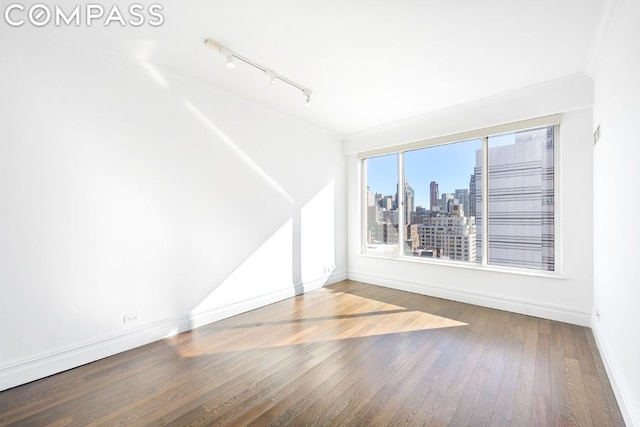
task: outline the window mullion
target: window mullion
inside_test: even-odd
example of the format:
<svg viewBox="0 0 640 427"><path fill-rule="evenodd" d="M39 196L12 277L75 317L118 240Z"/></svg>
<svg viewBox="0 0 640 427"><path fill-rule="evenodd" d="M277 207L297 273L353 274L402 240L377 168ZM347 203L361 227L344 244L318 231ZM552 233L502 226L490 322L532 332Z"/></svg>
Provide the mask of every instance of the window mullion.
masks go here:
<svg viewBox="0 0 640 427"><path fill-rule="evenodd" d="M360 163L361 167L360 176L360 187L361 195L360 200L361 206L360 210L361 214L361 253L365 253L367 246L368 225L367 220L368 193L367 180L367 159L363 159Z"/></svg>
<svg viewBox="0 0 640 427"><path fill-rule="evenodd" d="M404 218L406 214L405 211L406 207L404 193L404 152L400 152L398 155L398 179L397 194L398 216L398 242L399 248L398 253L401 257L405 255L405 229L406 227Z"/></svg>
<svg viewBox="0 0 640 427"><path fill-rule="evenodd" d="M560 268L562 265L562 241L561 237L562 211L559 203L561 191L561 170L560 166L561 162L561 152L559 147L560 137L560 126L555 124L553 132L554 144L553 150L554 162L554 183L553 187L554 193L553 199L554 213L554 271L561 272Z"/></svg>
<svg viewBox="0 0 640 427"><path fill-rule="evenodd" d="M488 257L489 249L488 245L489 235L489 182L488 137L483 137L482 140L482 187L482 219L483 217L482 226L482 265L488 265Z"/></svg>

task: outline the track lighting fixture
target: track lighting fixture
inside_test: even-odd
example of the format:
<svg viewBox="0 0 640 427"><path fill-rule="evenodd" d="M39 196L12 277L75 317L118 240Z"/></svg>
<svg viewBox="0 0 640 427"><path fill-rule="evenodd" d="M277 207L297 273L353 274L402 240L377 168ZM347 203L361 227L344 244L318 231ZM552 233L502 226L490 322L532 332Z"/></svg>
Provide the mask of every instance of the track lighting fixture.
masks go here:
<svg viewBox="0 0 640 427"><path fill-rule="evenodd" d="M270 84L275 85L277 79L299 90L303 93L305 105L310 105L311 92L309 89L302 86L247 58L240 55L224 46L219 42L211 38L207 38L205 41L205 45L217 51L226 56L226 63L228 68L235 68L235 59L243 62L263 72L267 77Z"/></svg>

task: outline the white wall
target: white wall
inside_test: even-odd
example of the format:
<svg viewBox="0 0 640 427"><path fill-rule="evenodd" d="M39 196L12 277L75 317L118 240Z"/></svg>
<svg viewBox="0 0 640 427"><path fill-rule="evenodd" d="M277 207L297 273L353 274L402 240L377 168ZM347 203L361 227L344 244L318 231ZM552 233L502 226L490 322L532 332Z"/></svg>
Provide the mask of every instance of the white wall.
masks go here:
<svg viewBox="0 0 640 427"><path fill-rule="evenodd" d="M14 39L0 41L0 203L0 390L280 299L346 277L346 244L344 162L341 138L211 88L188 81L145 62L109 55L94 46L15 32ZM140 321L124 325L124 314L141 313Z"/></svg>
<svg viewBox="0 0 640 427"><path fill-rule="evenodd" d="M640 277L638 271L638 243L640 239L640 201L637 195L640 184L640 170L637 165L640 158L640 141L638 127L640 120L640 27L638 23L640 2L623 0L614 5L619 7L596 68L595 81L594 130L600 124L601 136L594 149L594 306L600 317L594 316L593 328L626 422L630 426L640 426L640 340L637 328L640 323Z"/></svg>
<svg viewBox="0 0 640 427"><path fill-rule="evenodd" d="M350 278L425 294L584 325L590 322L593 280L591 268L592 260L592 147L591 122L592 82L587 76L582 75L509 94L369 132L348 136L344 147L349 155L347 161L348 209L348 258ZM353 153L362 150L481 128L556 113L562 113L559 147L560 152L561 216L561 254L562 278L515 274L475 268L459 268L414 260L399 260L361 255L361 244L358 202L358 161Z"/></svg>

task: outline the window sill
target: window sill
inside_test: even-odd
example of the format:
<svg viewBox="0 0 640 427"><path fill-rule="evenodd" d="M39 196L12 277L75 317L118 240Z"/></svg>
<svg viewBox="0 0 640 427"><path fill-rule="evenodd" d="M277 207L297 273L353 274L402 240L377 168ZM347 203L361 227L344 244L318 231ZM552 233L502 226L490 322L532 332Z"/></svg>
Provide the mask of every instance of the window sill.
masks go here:
<svg viewBox="0 0 640 427"><path fill-rule="evenodd" d="M358 256L365 258L390 260L392 261L414 263L441 267L469 269L477 271L483 271L495 273L519 275L523 276L547 278L551 279L568 280L561 272L556 271L552 272L540 271L531 269L490 265L486 265L449 260L440 260L425 258L401 256L397 255L384 255L372 253L359 253Z"/></svg>

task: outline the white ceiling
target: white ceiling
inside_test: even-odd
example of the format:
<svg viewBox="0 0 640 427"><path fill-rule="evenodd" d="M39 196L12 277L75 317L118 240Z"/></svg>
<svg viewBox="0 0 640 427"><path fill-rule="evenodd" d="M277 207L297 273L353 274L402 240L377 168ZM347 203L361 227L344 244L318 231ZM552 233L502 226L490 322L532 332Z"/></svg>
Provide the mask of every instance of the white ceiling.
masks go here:
<svg viewBox="0 0 640 427"><path fill-rule="evenodd" d="M22 29L21 39L11 45L18 48L30 35L40 37L46 30L52 44L62 39L67 47L81 38L110 53L140 58L148 64L150 78L182 75L340 134L349 134L487 97L585 72L598 22L603 0L399 0L269 0L200 0L170 1L157 0L164 8L165 23L159 27L120 28L95 26L83 29L53 28ZM233 70L226 68L224 56L204 46L205 37L217 39L231 49L312 90L312 104L305 108L301 92L281 83L271 86L260 72L241 63Z"/></svg>

